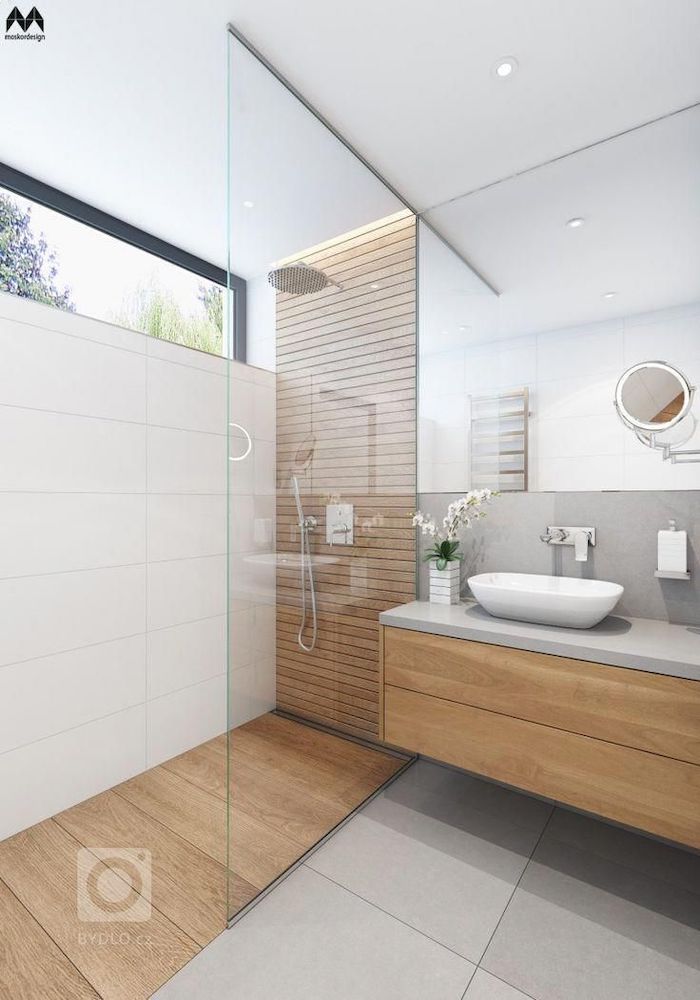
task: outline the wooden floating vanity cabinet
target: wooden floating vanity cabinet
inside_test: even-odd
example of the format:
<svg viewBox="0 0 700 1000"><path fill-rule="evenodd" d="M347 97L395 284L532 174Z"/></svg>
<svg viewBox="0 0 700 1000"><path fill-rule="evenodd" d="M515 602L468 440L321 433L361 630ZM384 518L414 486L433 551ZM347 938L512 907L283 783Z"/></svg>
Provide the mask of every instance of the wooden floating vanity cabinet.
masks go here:
<svg viewBox="0 0 700 1000"><path fill-rule="evenodd" d="M382 626L384 739L387 743L694 848L700 848L700 680L685 678L403 628Z"/></svg>

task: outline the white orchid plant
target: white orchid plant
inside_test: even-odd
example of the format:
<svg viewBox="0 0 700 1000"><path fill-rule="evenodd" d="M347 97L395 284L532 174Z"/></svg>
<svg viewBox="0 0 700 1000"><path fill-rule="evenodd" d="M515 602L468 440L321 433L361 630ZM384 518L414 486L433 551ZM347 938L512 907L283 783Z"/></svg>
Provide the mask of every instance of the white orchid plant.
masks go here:
<svg viewBox="0 0 700 1000"><path fill-rule="evenodd" d="M486 516L483 506L490 503L500 493L487 489L471 491L449 505L440 529L432 516L426 515L419 511L413 516L413 525L420 528L422 535L432 538L433 544L423 557L425 562L435 560L438 570L444 570L449 563L460 560L462 556L458 551L460 543L459 536L460 529L470 527L473 522Z"/></svg>

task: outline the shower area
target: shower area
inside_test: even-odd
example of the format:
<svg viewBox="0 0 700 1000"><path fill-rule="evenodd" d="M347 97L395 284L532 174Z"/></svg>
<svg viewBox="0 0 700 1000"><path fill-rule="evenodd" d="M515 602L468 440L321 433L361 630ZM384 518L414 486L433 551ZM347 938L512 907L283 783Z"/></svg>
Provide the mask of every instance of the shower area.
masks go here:
<svg viewBox="0 0 700 1000"><path fill-rule="evenodd" d="M0 496L4 507L0 673L0 927L5 950L0 969L0 995L101 997L119 1000L148 997L411 760L383 743L378 614L415 596L416 416L417 221L413 213L241 36L230 29L226 36L228 141L225 262L228 281L222 355L203 352L2 292L0 298L1 397Z"/></svg>

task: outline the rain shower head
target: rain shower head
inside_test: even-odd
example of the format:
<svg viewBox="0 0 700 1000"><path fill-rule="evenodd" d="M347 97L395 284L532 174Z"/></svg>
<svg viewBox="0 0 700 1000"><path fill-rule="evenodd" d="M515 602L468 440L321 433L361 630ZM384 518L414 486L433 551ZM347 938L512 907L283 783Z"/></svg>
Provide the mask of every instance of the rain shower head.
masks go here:
<svg viewBox="0 0 700 1000"><path fill-rule="evenodd" d="M304 295L317 292L332 284L341 289L339 284L331 279L322 271L303 262L297 262L292 264L277 268L269 272L268 277L269 284L278 291L294 295Z"/></svg>

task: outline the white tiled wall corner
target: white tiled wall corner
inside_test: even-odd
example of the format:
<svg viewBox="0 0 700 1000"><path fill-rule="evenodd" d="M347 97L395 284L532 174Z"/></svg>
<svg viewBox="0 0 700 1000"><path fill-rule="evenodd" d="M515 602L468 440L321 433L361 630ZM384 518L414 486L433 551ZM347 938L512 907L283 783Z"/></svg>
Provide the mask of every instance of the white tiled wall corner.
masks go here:
<svg viewBox="0 0 700 1000"><path fill-rule="evenodd" d="M5 621L0 637L0 784L3 791L0 839L220 733L226 725L227 478L232 473L231 527L245 572L231 607L245 609L249 617L237 648L246 665L239 673L239 722L274 707L274 613L257 605L274 600L274 374L0 293L0 595ZM227 454L228 364L233 374L231 414L253 435L254 450L245 463L229 464Z"/></svg>

